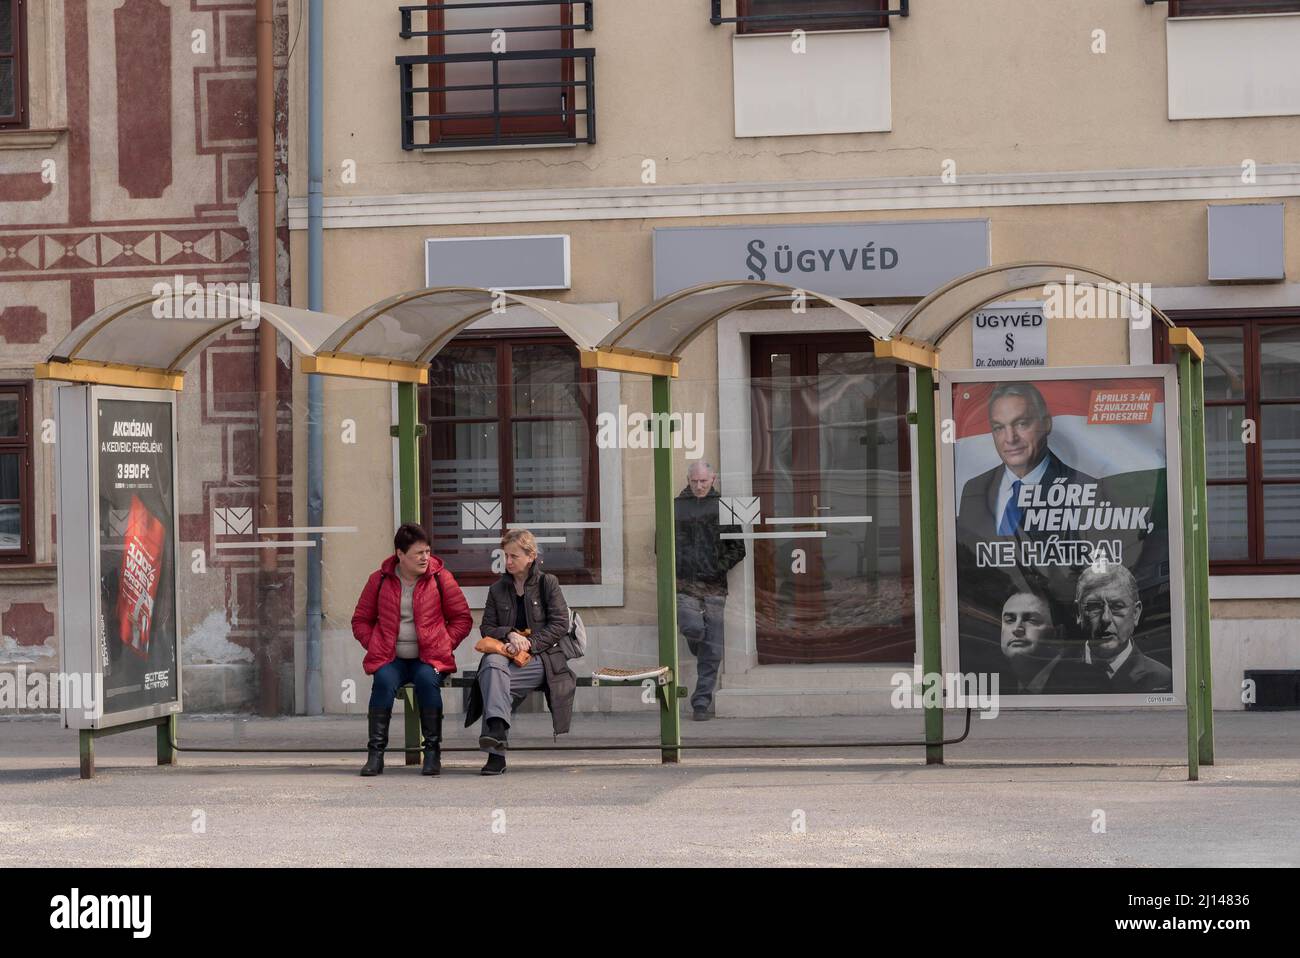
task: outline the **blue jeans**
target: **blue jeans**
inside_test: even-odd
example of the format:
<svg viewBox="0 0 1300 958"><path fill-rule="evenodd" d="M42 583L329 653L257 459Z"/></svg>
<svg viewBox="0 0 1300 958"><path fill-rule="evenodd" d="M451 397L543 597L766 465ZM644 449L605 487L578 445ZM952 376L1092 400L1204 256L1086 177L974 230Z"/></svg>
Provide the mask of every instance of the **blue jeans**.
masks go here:
<svg viewBox="0 0 1300 958"><path fill-rule="evenodd" d="M415 686L418 706L421 710L435 709L441 711L443 707L441 693L442 675L430 665L418 659L402 659L398 658L379 668L373 675L372 690L368 707L373 711L392 709L398 688L410 682Z"/></svg>
<svg viewBox="0 0 1300 958"><path fill-rule="evenodd" d="M707 711L712 704L724 653L725 594L699 596L678 592L677 599L678 624L690 651L697 659L697 685L691 697L692 708L697 711Z"/></svg>

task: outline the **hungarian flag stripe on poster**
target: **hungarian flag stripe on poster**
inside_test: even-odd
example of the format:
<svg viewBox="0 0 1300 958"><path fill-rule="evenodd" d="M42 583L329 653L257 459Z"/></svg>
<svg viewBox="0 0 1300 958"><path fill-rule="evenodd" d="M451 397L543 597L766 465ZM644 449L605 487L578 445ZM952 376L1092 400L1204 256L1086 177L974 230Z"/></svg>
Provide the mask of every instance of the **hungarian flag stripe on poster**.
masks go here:
<svg viewBox="0 0 1300 958"><path fill-rule="evenodd" d="M1164 383L1159 379L1123 380L1110 379L1083 381L1047 381L1036 383L1052 417L1051 449L1083 472L1100 479L1113 476L1120 472L1141 472L1165 468L1165 448ZM953 412L956 444L958 448L956 482L959 491L968 479L998 465L1000 459L991 441L987 400L998 383L966 383L954 387ZM1133 393L1150 393L1150 400L1115 398ZM1112 424L1124 428L1104 429Z"/></svg>

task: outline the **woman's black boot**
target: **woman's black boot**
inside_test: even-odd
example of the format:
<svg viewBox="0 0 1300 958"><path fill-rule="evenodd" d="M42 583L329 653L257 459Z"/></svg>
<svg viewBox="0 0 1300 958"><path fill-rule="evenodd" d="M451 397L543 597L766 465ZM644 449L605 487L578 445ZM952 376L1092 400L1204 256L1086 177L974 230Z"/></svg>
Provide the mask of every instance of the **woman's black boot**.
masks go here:
<svg viewBox="0 0 1300 958"><path fill-rule="evenodd" d="M480 735L479 742L480 748L489 749L503 749L508 747L507 733L509 725L501 718L488 718L485 724L484 732Z"/></svg>
<svg viewBox="0 0 1300 958"><path fill-rule="evenodd" d="M442 709L421 710L420 719L423 736L423 745L424 755L422 771L422 775L429 776L439 775L441 770L440 759L440 744L443 715Z"/></svg>
<svg viewBox="0 0 1300 958"><path fill-rule="evenodd" d="M486 763L481 771L481 775L498 775L503 774L506 770L506 760L504 756L493 753L489 755Z"/></svg>
<svg viewBox="0 0 1300 958"><path fill-rule="evenodd" d="M368 715L368 741L367 745L368 755L367 760L360 773L363 776L368 777L383 774L384 751L388 743L391 709L388 710L369 710Z"/></svg>

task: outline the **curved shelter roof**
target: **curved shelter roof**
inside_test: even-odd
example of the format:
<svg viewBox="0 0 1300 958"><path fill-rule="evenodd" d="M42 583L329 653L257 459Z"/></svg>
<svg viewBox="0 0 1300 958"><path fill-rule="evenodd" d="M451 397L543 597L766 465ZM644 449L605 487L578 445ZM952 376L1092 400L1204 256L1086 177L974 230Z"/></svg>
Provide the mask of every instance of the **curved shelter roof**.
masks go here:
<svg viewBox="0 0 1300 958"><path fill-rule="evenodd" d="M888 338L892 329L891 323L872 310L826 294L773 282L728 280L700 285L669 294L646 306L613 329L597 345L595 351L583 355L583 365L588 366L676 377L682 352L691 341L724 315L736 309L772 300L786 299L799 294L839 311L852 319L877 338Z"/></svg>
<svg viewBox="0 0 1300 958"><path fill-rule="evenodd" d="M1081 266L1049 262L1023 262L993 267L958 277L921 300L897 325L889 342L877 342L876 355L914 364L934 366L932 360L942 340L969 314L985 306L1021 292L1036 290L1045 294L1048 286L1058 284L1066 297L1079 288L1093 286L1108 294L1112 289L1118 298L1126 299L1145 314L1156 316L1172 329L1174 323L1137 289L1096 270Z"/></svg>
<svg viewBox="0 0 1300 958"><path fill-rule="evenodd" d="M142 293L104 307L73 329L35 371L38 378L180 390L183 386L185 367L204 347L255 315L267 320L302 354L302 371L401 382L427 382L429 361L461 330L491 312L532 312L559 327L583 350L593 349L618 323L595 309L482 288L438 287L404 293L371 305L348 319L323 312L246 300L232 292L197 287L194 296Z"/></svg>
<svg viewBox="0 0 1300 958"><path fill-rule="evenodd" d="M403 382L428 382L428 363L456 335L475 321L493 313L531 312L554 324L573 340L580 350L590 350L617 326L617 321L589 307L534 298L503 291L471 287L433 287L397 294L361 310L334 330L312 355L303 356L303 371Z"/></svg>
<svg viewBox="0 0 1300 958"><path fill-rule="evenodd" d="M232 329L257 316L270 322L302 353L312 353L344 319L330 314L251 300L210 286L198 288L191 296L181 289L172 294L141 293L100 309L74 328L52 351L47 362L37 365L36 378L180 390L183 386L184 368L202 349Z"/></svg>

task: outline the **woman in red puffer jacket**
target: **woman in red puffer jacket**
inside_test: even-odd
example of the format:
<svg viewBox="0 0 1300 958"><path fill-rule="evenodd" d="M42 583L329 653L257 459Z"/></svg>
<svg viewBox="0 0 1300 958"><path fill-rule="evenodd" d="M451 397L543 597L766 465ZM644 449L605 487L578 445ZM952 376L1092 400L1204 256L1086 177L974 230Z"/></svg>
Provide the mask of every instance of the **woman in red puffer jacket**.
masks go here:
<svg viewBox="0 0 1300 958"><path fill-rule="evenodd" d="M418 524L403 524L394 537L395 552L369 578L361 594L352 619L353 634L366 651L363 663L364 672L373 676L368 715L368 757L360 775L367 776L382 774L395 695L402 684L413 683L419 706L424 752L423 775L439 775L442 716L441 679L457 670L453 652L472 628L472 616L462 591L441 560L433 556L427 535Z"/></svg>

